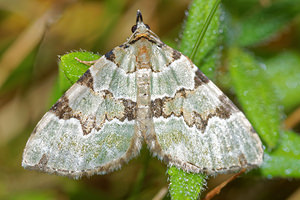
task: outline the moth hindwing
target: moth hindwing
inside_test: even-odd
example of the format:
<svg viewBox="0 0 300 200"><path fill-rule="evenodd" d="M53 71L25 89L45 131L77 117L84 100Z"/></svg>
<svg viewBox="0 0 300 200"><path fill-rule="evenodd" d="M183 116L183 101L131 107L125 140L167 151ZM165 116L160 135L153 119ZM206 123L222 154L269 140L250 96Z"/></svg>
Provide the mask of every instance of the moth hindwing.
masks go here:
<svg viewBox="0 0 300 200"><path fill-rule="evenodd" d="M29 139L24 151L22 165L26 168L77 178L85 175L104 174L119 168L138 154L144 140L152 153L164 161L169 166L173 165L189 172L212 174L233 172L258 166L262 163L263 151L260 139L242 112L237 109L233 104L187 57L163 43L143 22L139 11L136 24L132 29L133 33L127 42L113 49L98 60L57 102L43 117L34 130Z"/></svg>

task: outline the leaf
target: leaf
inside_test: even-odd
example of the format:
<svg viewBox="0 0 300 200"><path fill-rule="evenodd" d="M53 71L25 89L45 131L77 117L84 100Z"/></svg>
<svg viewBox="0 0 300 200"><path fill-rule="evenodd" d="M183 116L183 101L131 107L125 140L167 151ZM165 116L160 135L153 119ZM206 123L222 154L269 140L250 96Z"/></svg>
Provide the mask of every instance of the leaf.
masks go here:
<svg viewBox="0 0 300 200"><path fill-rule="evenodd" d="M84 73L88 70L89 66L79 62L75 59L77 58L83 61L92 61L96 60L100 58L100 55L85 51L81 51L79 52L74 52L66 54L60 57L59 68L59 75L58 80L55 85L53 91L50 103L51 103L51 105L57 101L67 89L73 85Z"/></svg>
<svg viewBox="0 0 300 200"><path fill-rule="evenodd" d="M280 144L276 150L271 153L266 152L264 156L264 162L260 169L261 174L270 178L273 177L289 177L300 178L300 167L299 169L300 163L300 138L299 134L289 131L285 131L281 138Z"/></svg>
<svg viewBox="0 0 300 200"><path fill-rule="evenodd" d="M277 98L273 89L267 78L264 66L259 64L252 55L249 54L238 48L231 48L229 51L229 65L233 86L239 101L246 115L266 145L269 150L274 149L278 143L280 132L280 119L281 115Z"/></svg>
<svg viewBox="0 0 300 200"><path fill-rule="evenodd" d="M233 15L238 16L240 17L248 14L249 12L250 11L260 6L261 3L260 0L246 0L248 1L242 0L234 0L236 1L228 0L222 0L223 5L230 11Z"/></svg>
<svg viewBox="0 0 300 200"><path fill-rule="evenodd" d="M243 18L238 22L239 26L237 31L239 32L237 39L239 45L244 46L252 46L269 40L285 27L286 27L289 21L290 21L299 13L300 9L299 5L300 1L298 0L282 0L280 1L276 1L272 2L271 6L260 9L248 15Z"/></svg>
<svg viewBox="0 0 300 200"><path fill-rule="evenodd" d="M287 112L289 112L295 108L300 104L300 54L295 51L285 51L267 60L266 61L267 71L269 79L275 89L275 91L280 101L280 104L282 104Z"/></svg>
<svg viewBox="0 0 300 200"><path fill-rule="evenodd" d="M177 200L177 199L181 200L188 199L197 199L203 187L206 183L205 181L206 177L206 175L200 174L196 174L184 172L184 171L175 167L171 167L168 169L168 173L170 177L170 181L169 190L171 197L172 200Z"/></svg>
<svg viewBox="0 0 300 200"><path fill-rule="evenodd" d="M220 52L219 43L221 37L222 30L220 25L221 23L220 19L221 11L220 6L216 11L201 43L197 51L193 60L194 64L196 64L210 79L214 79L214 71L220 56ZM196 43L198 36L201 32L206 20L214 6L215 1L207 0L194 0L190 8L188 17L185 26L183 33L180 47L180 51L185 55L190 56Z"/></svg>
<svg viewBox="0 0 300 200"><path fill-rule="evenodd" d="M100 58L100 55L85 51L81 51L79 52L74 52L61 56L60 61L60 71L61 69L64 73L67 79L69 80L71 84L73 84L86 72L89 67L85 64L79 62L75 59L78 58L79 60L86 61L94 61Z"/></svg>

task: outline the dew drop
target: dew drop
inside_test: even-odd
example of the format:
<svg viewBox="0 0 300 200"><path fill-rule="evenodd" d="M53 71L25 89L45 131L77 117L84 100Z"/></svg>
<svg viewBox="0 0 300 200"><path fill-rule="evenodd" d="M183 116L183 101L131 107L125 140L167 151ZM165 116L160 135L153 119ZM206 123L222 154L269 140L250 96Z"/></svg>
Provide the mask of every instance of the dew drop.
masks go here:
<svg viewBox="0 0 300 200"><path fill-rule="evenodd" d="M272 179L272 175L268 174L270 175L267 175L267 179Z"/></svg>
<svg viewBox="0 0 300 200"><path fill-rule="evenodd" d="M291 175L292 170L290 169L286 169L285 172L285 174L289 175L290 173Z"/></svg>
<svg viewBox="0 0 300 200"><path fill-rule="evenodd" d="M290 149L288 147L284 147L283 150L286 152L290 152Z"/></svg>

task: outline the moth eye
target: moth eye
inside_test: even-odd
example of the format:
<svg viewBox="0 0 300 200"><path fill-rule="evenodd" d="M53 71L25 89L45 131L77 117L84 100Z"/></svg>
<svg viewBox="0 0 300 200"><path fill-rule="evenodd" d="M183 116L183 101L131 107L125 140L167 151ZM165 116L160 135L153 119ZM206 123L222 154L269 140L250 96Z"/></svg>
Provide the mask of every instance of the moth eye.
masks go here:
<svg viewBox="0 0 300 200"><path fill-rule="evenodd" d="M131 30L133 34L136 30L137 28L137 27L135 24L134 26L132 26Z"/></svg>
<svg viewBox="0 0 300 200"><path fill-rule="evenodd" d="M150 29L150 26L147 24L145 24L146 28L149 29Z"/></svg>

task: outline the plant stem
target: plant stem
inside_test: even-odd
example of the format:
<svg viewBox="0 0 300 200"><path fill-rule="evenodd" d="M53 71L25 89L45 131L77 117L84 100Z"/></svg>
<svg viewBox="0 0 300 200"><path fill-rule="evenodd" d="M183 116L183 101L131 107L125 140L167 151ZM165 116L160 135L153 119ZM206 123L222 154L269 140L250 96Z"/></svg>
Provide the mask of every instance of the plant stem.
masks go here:
<svg viewBox="0 0 300 200"><path fill-rule="evenodd" d="M198 36L197 40L194 46L191 54L190 57L191 60L194 60L195 55L202 41L207 30L214 15L219 5L221 0L216 0L212 10L210 12L208 17L207 17L203 27L199 35Z"/></svg>

